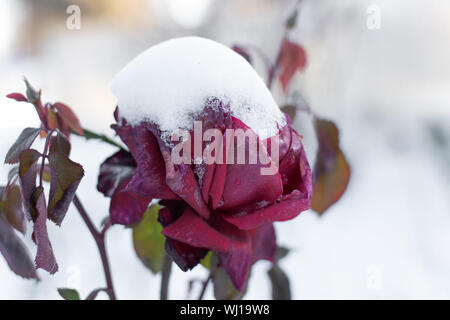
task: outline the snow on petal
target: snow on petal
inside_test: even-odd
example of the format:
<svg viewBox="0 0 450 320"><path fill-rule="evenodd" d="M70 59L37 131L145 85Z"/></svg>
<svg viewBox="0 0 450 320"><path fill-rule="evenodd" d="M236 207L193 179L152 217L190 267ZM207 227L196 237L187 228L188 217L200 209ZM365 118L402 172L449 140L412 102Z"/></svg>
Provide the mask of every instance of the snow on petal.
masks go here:
<svg viewBox="0 0 450 320"><path fill-rule="evenodd" d="M285 125L285 119L270 92L261 78L247 61L240 55L231 49L217 42L207 39L196 37L184 37L166 41L150 48L139 55L120 71L111 82L111 90L117 99L121 117L125 118L131 125L136 125L144 121L149 121L158 124L161 130L169 134L180 128L188 129L192 128L193 116L202 111L208 99L216 98L230 105L231 114L243 122L259 134L261 138L269 137L277 133L277 128Z"/></svg>

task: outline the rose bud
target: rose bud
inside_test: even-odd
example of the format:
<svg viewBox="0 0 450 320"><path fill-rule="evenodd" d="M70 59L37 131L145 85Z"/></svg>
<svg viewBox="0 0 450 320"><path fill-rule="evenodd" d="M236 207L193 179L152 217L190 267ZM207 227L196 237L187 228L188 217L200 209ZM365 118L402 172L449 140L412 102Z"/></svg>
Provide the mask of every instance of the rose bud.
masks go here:
<svg viewBox="0 0 450 320"><path fill-rule="evenodd" d="M111 88L118 101L115 117L117 122L113 127L130 151L118 151L101 165L98 189L111 198L110 217L112 223L130 225L139 221L151 201L158 199L164 207L159 211L159 221L163 227L162 233L166 238L166 250L172 259L184 271L192 269L210 250L218 254L220 266L224 268L237 289L243 289L251 267L258 259L273 261L276 245L273 222L292 219L303 211L309 209L312 190L311 172L302 143L302 137L293 129L287 116L282 113L262 80L248 62L236 52L212 40L190 37L166 41L149 49L130 62L113 80Z"/></svg>

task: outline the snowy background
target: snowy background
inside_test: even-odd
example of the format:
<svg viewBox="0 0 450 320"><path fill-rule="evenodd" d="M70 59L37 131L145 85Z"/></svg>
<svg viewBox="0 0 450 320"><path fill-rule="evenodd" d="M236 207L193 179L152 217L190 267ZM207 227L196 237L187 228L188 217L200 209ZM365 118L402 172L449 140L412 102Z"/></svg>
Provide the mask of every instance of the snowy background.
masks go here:
<svg viewBox="0 0 450 320"><path fill-rule="evenodd" d="M450 298L450 20L450 2L443 0L352 0L303 0L300 19L292 38L303 44L308 52L309 63L304 73L298 76L292 86L306 98L315 112L336 121L341 131L341 142L352 169L352 178L345 196L322 217L313 212L306 212L292 221L276 224L279 243L293 249L281 264L290 277L294 299ZM108 88L108 82L129 60L153 44L173 37L195 35L211 38L227 45L238 44L260 47L273 59L283 32L283 24L295 5L295 0L101 0L97 1L25 0L1 0L0 8L0 160L24 127L38 125L33 107L5 99L7 93L23 90L22 76L27 76L31 83L42 88L45 101L65 101L77 112L84 127L112 135L111 125L115 101ZM0 299L58 299L57 287L77 287L84 298L92 289L105 285L96 246L75 210L71 208L61 228L48 224L50 236L61 270L53 277L39 270L40 282L26 281L10 272L4 259L0 257ZM116 225L108 234L107 241L117 295L123 299L157 299L159 291L159 276L154 276L135 258L130 231ZM97 225L108 213L108 200L95 190L99 164L115 150L107 145L73 138L73 159L84 166L86 175L80 186L79 195ZM270 299L270 286L266 273L270 264L261 261L254 267L246 299ZM175 266L171 281L170 298L187 299L187 282L191 279L204 279L207 275L203 267L184 274ZM309 158L313 162L316 146L307 117L300 114L296 121L297 128L304 136ZM66 9L69 4L79 4L82 14L81 30L68 30ZM370 29L366 26L369 5L376 5L381 11L381 29ZM0 184L6 184L8 165L0 166ZM281 104L285 101L276 87L275 98ZM29 248L35 249L28 230L27 241ZM256 70L264 75L261 62L256 61ZM192 297L196 297L200 288L196 285ZM211 286L205 297L212 298Z"/></svg>

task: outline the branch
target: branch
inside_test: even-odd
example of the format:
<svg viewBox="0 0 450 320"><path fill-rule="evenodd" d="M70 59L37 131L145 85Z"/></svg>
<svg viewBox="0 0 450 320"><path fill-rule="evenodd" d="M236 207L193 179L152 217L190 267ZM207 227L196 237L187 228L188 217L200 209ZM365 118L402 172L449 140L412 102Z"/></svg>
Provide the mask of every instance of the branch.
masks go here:
<svg viewBox="0 0 450 320"><path fill-rule="evenodd" d="M83 129L84 135L82 136L81 135L77 133L72 131L72 134L74 134L85 138L87 140L92 140L90 139L99 140L106 143L125 150L125 148L110 138L103 134L99 134L87 129Z"/></svg>
<svg viewBox="0 0 450 320"><path fill-rule="evenodd" d="M171 272L172 262L171 258L166 253L164 256L163 264L162 268L161 285L160 296L160 300L167 300L168 298L169 281Z"/></svg>
<svg viewBox="0 0 450 320"><path fill-rule="evenodd" d="M203 283L203 285L202 290L199 296L198 300L202 300L206 291L206 289L212 277L210 273L208 277Z"/></svg>
<svg viewBox="0 0 450 320"><path fill-rule="evenodd" d="M73 201L73 202L79 213L89 230L97 245L101 258L105 276L107 285L106 291L109 296L111 300L116 300L116 299L109 263L105 245L104 238L105 232L98 232L88 215L76 194Z"/></svg>
<svg viewBox="0 0 450 320"><path fill-rule="evenodd" d="M50 140L53 133L53 130L49 131L46 131L47 136L46 137L44 149L42 156L42 162L40 170L39 182L39 186L42 187L43 185L43 174L45 166L45 160L47 156L49 145Z"/></svg>

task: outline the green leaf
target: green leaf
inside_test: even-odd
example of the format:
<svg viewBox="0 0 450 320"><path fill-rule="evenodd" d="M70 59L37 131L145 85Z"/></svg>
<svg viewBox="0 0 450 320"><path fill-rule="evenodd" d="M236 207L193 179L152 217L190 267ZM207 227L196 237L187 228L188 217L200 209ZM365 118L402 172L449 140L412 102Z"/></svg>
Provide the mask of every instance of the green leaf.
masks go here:
<svg viewBox="0 0 450 320"><path fill-rule="evenodd" d="M50 139L49 150L50 154L58 152L60 152L68 156L70 155L71 147L71 145L67 138L59 131L58 131L56 136L52 136Z"/></svg>
<svg viewBox="0 0 450 320"><path fill-rule="evenodd" d="M40 99L41 95L41 91L36 91L30 84L25 77L24 81L26 85L26 95L29 102L33 104L37 102Z"/></svg>
<svg viewBox="0 0 450 320"><path fill-rule="evenodd" d="M268 272L269 277L271 281L272 289L272 300L291 300L291 293L289 280L287 276L283 270L275 263Z"/></svg>
<svg viewBox="0 0 450 320"><path fill-rule="evenodd" d="M285 257L286 257L290 250L285 247L278 246L275 255L275 263L277 263L282 259Z"/></svg>
<svg viewBox="0 0 450 320"><path fill-rule="evenodd" d="M5 159L5 163L12 164L19 162L19 159L22 152L30 148L30 147L39 134L42 129L36 128L25 128L20 135L16 141L9 150L7 154Z"/></svg>
<svg viewBox="0 0 450 320"><path fill-rule="evenodd" d="M295 9L291 15L289 17L286 22L286 26L288 29L292 29L296 26L298 14L298 10L296 7Z"/></svg>
<svg viewBox="0 0 450 320"><path fill-rule="evenodd" d="M144 265L155 274L161 271L165 252L164 246L165 240L164 236L161 234L162 228L161 224L157 220L158 212L161 207L157 205L153 205L145 212L140 222L133 227L133 241L136 254Z"/></svg>
<svg viewBox="0 0 450 320"><path fill-rule="evenodd" d="M70 107L65 104L60 102L57 102L53 104L53 105L61 119L64 123L64 125L68 127L71 131L75 132L79 135L84 135L83 130L80 125L78 117L75 114Z"/></svg>
<svg viewBox="0 0 450 320"><path fill-rule="evenodd" d="M13 229L8 223L4 217L0 215L0 251L6 260L7 263L11 270L18 275L28 279L31 278L38 279L35 268L34 264L30 257L29 252L23 241L21 240Z"/></svg>
<svg viewBox="0 0 450 320"><path fill-rule="evenodd" d="M50 174L51 178L50 183L50 187L48 211L48 218L59 226L64 218L69 206L74 198L76 190L84 174L83 167L79 164L72 161L63 152L57 152L50 154L49 159Z"/></svg>
<svg viewBox="0 0 450 320"><path fill-rule="evenodd" d="M339 145L339 133L335 124L330 121L316 118L314 123L319 145L317 153L316 162L314 166L314 189L311 204L312 209L321 214L325 212L329 207L338 201L346 190L350 177L350 167Z"/></svg>
<svg viewBox="0 0 450 320"><path fill-rule="evenodd" d="M58 292L63 299L68 300L80 300L80 296L78 292L76 290L67 288L57 288Z"/></svg>
<svg viewBox="0 0 450 320"><path fill-rule="evenodd" d="M230 278L224 269L218 266L218 257L217 253L213 253L211 257L211 278L213 282L214 295L216 299L221 300L238 300L242 299L246 292L247 288L248 278L244 289L242 291L238 291L234 286Z"/></svg>
<svg viewBox="0 0 450 320"><path fill-rule="evenodd" d="M211 268L211 260L213 253L212 251L209 251L206 256L202 259L200 263L207 269L210 270Z"/></svg>

